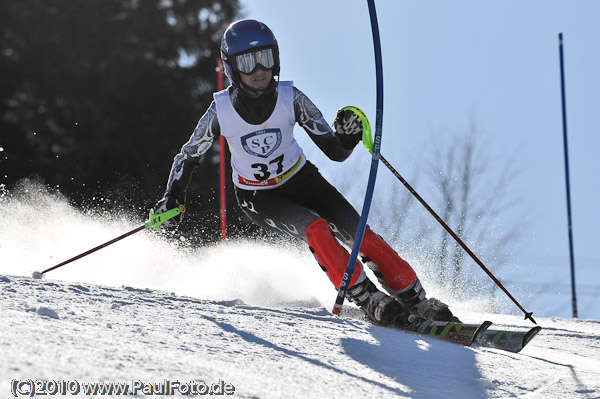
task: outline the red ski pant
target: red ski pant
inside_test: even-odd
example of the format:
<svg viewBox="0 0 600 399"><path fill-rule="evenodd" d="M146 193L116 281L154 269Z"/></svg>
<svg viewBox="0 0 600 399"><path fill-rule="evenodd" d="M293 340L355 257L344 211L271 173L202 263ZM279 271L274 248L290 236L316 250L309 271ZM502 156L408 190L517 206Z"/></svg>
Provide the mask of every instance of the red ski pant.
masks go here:
<svg viewBox="0 0 600 399"><path fill-rule="evenodd" d="M300 171L281 186L272 189L260 190L245 190L235 187L238 203L246 215L256 224L266 229L303 240L307 242L317 260L335 286L338 289L350 256L340 242L351 248L358 227L360 216L349 202L328 182L321 175L313 164L308 161ZM362 256L370 259L370 266L376 268L375 272L382 283L391 291L401 292L412 284L416 278L416 274L409 264L405 261L380 237L367 228L359 251ZM358 261L350 284L362 281L365 275L361 265Z"/></svg>
<svg viewBox="0 0 600 399"><path fill-rule="evenodd" d="M401 292L408 288L416 279L416 273L409 264L405 261L380 237L367 228L359 251L362 256L368 259L376 265L375 273L386 287L393 291ZM306 240L316 259L337 289L339 289L350 255L339 243L334 236L325 219L318 219L310 225L306 232ZM365 279L361 263L357 261L351 281L350 286Z"/></svg>

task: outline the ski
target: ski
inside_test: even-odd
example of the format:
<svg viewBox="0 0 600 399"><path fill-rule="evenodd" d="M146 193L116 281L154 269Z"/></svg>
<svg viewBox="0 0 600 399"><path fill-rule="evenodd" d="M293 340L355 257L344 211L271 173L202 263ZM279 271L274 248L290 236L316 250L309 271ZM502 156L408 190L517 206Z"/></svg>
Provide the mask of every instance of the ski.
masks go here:
<svg viewBox="0 0 600 399"><path fill-rule="evenodd" d="M450 342L468 346L477 341L493 322L485 321L480 324L469 324L458 322L442 322L434 321L426 329L425 334L434 338L441 339Z"/></svg>
<svg viewBox="0 0 600 399"><path fill-rule="evenodd" d="M394 329L432 337L438 339L466 346L470 346L474 342L478 341L482 335L493 322L485 321L480 324L470 324L458 322L449 322L433 321L422 331L416 331L399 327L394 327Z"/></svg>
<svg viewBox="0 0 600 399"><path fill-rule="evenodd" d="M484 331L475 341L476 344L485 347L490 347L504 350L515 353L519 352L537 335L542 328L537 326L525 331L496 330L496 329Z"/></svg>

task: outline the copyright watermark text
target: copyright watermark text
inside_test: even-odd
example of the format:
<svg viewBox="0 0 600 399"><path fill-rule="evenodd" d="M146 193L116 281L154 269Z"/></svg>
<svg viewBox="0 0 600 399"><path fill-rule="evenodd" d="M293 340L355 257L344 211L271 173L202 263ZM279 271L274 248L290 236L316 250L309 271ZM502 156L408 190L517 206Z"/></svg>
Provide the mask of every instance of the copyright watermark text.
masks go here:
<svg viewBox="0 0 600 399"><path fill-rule="evenodd" d="M209 395L213 396L230 395L235 394L235 388L233 384L220 380L216 383L210 384L203 382L190 381L186 382L167 380L151 383L144 382L140 380L134 380L125 383L103 382L80 382L76 380L49 380L27 379L13 379L11 383L11 394L15 397L33 397L38 395L63 396L88 395L125 396L146 395L150 396L157 395L166 396L181 395L200 396Z"/></svg>

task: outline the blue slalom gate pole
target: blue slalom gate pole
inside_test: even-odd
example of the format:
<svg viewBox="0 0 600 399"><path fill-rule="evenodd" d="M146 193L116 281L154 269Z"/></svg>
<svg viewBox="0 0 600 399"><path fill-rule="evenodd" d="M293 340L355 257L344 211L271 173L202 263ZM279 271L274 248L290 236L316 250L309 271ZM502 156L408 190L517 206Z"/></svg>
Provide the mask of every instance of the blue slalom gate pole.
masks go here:
<svg viewBox="0 0 600 399"><path fill-rule="evenodd" d="M374 48L376 71L376 123L370 171L365 198L357 232L356 231L355 240L347 266L340 285L333 310L334 314L339 315L353 274L357 257L364 235L373 194L379 161L380 153L382 129L383 107L383 74L381 48L378 24L374 0L367 0L371 24Z"/></svg>
<svg viewBox="0 0 600 399"><path fill-rule="evenodd" d="M575 274L574 253L572 227L571 202L568 154L567 129L566 100L565 85L563 51L563 38L562 33L559 33L559 48L560 62L561 84L562 111L563 133L564 154L565 164L566 189L567 203L568 229L570 256L571 279L572 293L572 310L573 318L578 318L576 293Z"/></svg>

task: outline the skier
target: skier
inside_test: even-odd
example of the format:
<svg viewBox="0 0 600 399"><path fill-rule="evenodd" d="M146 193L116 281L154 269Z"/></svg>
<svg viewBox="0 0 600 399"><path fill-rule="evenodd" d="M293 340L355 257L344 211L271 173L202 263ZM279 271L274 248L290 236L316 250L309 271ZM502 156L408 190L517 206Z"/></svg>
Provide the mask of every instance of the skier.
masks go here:
<svg viewBox="0 0 600 399"><path fill-rule="evenodd" d="M220 133L226 138L230 149L234 184L238 204L252 221L263 228L305 240L314 256L333 284L338 290L349 258L349 253L340 243L352 248L360 217L348 201L322 177L318 170L305 156L293 135L293 126L298 123L315 143L331 160L341 162L348 158L362 137L362 124L352 111L342 110L336 116L332 130L317 107L290 81L280 81L279 47L274 35L266 25L255 20L246 19L233 22L222 36L221 55L226 74L232 85L214 95L214 99L206 113L202 116L189 140L174 159L164 196L154 207L154 213L160 213L184 203L186 189L196 166ZM417 330L429 320L451 321L456 319L446 305L434 298L428 299L415 271L378 235L367 227L360 250L363 262L370 267L389 295L380 291L365 274L362 263L357 261L347 294L348 299L358 305L370 320L376 324ZM181 220L181 216L166 222L165 227L172 227Z"/></svg>

